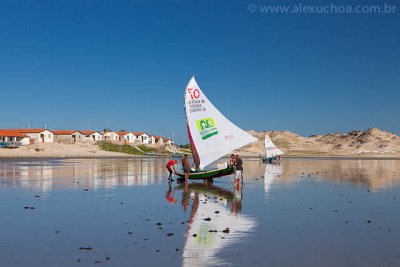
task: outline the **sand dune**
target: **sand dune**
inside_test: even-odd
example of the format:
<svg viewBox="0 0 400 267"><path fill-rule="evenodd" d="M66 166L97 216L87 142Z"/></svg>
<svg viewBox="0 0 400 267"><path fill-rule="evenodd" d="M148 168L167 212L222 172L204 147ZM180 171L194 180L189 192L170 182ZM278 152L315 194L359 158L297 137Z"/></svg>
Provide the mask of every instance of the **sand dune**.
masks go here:
<svg viewBox="0 0 400 267"><path fill-rule="evenodd" d="M245 155L264 155L264 138L267 133L272 140L286 155L299 156L356 156L389 157L400 157L400 137L392 133L380 130L376 128L372 128L365 131L354 131L347 133L332 133L324 135L313 135L308 137L304 137L288 131L273 131L265 132L247 131L260 140L235 152Z"/></svg>

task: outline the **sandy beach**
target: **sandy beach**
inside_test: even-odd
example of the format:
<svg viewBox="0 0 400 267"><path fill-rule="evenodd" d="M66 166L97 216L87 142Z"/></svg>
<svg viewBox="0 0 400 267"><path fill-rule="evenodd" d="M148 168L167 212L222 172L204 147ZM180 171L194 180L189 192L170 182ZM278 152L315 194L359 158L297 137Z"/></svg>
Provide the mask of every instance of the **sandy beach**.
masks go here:
<svg viewBox="0 0 400 267"><path fill-rule="evenodd" d="M81 157L86 158L122 157L136 157L138 156L121 153L105 151L99 149L98 146L93 143L61 144L63 143L40 143L27 146L22 146L18 148L12 149L0 149L0 158L58 158L73 157L77 158Z"/></svg>

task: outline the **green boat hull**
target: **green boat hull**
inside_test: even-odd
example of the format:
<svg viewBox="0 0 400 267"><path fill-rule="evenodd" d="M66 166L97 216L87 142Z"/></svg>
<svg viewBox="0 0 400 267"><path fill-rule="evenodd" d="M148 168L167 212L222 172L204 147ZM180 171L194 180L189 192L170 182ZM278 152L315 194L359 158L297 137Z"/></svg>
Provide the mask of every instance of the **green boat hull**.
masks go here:
<svg viewBox="0 0 400 267"><path fill-rule="evenodd" d="M234 167L232 166L230 166L224 169L211 170L207 171L202 171L190 173L189 179L192 180L206 180L210 179L217 178L224 176L233 174L235 171ZM184 173L180 172L178 172L175 174L181 178L183 178L185 177Z"/></svg>

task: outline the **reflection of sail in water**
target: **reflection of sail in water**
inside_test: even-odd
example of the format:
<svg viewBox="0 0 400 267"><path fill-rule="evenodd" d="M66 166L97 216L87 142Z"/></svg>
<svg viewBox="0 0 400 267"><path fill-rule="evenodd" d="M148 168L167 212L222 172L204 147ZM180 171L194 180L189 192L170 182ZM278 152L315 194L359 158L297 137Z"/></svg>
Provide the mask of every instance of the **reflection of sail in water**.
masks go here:
<svg viewBox="0 0 400 267"><path fill-rule="evenodd" d="M274 180L278 177L282 175L282 168L280 164L267 164L265 165L264 184L264 189L265 193L268 193Z"/></svg>
<svg viewBox="0 0 400 267"><path fill-rule="evenodd" d="M211 266L222 262L217 258L217 254L227 247L245 238L247 234L256 224L252 218L238 213L241 208L241 192L234 193L211 185L193 184L189 187L190 197L193 202L191 214L191 221L189 225L183 255L183 266ZM229 228L229 234L221 232Z"/></svg>

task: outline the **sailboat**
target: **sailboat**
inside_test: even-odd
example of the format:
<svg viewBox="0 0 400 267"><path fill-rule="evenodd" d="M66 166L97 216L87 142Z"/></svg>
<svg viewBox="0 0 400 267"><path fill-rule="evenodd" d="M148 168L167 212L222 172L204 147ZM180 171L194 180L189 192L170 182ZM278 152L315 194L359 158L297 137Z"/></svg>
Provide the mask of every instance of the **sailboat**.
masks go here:
<svg viewBox="0 0 400 267"><path fill-rule="evenodd" d="M209 169L205 170L204 168L229 153L250 143L258 140L244 131L227 119L211 102L201 90L193 75L186 87L184 98L184 107L188 134L195 166L195 171L191 173L189 179L200 179L209 180L213 178L229 175L234 173L234 167L227 163L223 164L218 164L216 169ZM183 178L185 173L177 172L176 174Z"/></svg>
<svg viewBox="0 0 400 267"><path fill-rule="evenodd" d="M272 163L280 160L280 155L281 155L285 154L277 147L275 145L267 134L265 137L265 146L266 156L264 160L262 161Z"/></svg>

